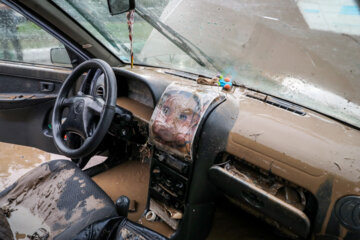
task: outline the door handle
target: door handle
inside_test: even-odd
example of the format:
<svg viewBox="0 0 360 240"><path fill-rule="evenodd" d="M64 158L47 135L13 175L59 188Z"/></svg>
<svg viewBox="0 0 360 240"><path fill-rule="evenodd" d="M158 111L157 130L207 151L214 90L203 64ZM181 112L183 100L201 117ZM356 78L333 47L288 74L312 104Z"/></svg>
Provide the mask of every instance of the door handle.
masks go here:
<svg viewBox="0 0 360 240"><path fill-rule="evenodd" d="M52 92L54 89L54 83L46 82L40 82L40 91L43 92Z"/></svg>

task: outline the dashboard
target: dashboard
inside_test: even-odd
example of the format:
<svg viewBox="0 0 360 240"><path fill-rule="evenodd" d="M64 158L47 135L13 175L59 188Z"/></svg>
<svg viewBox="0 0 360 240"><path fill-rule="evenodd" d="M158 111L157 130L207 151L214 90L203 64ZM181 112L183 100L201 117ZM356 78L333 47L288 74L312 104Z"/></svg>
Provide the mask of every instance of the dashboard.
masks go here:
<svg viewBox="0 0 360 240"><path fill-rule="evenodd" d="M290 235L305 237L312 233L337 236L330 225L342 230L345 236L356 236L356 223L349 223L346 217L350 208L338 206L339 201L346 207L347 196L355 196L355 203L360 203L357 172L360 166L357 160L360 152L360 132L356 129L313 111L275 97L240 87L236 87L226 92L214 86L198 85L192 80L168 74L163 70L139 67L134 69L114 69L118 82L118 105L133 113L134 117L140 120L148 126L150 141L153 147L148 203L148 208L153 211L159 211L162 205L173 211L178 218L172 218L161 212L156 212L173 229L185 229L188 234L197 234L194 219L211 226L211 219L208 214L214 212L213 197L220 193L224 195L236 204L256 215L262 217L275 226L280 226ZM336 217L336 208L339 213L342 217ZM344 227L350 224L352 228ZM279 214L280 210L284 215Z"/></svg>

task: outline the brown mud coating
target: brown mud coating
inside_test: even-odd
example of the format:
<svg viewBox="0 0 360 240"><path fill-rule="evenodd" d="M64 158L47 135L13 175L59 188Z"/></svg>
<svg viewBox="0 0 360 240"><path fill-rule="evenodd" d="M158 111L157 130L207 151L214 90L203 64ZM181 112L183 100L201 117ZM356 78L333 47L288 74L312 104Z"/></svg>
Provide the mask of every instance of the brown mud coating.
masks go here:
<svg viewBox="0 0 360 240"><path fill-rule="evenodd" d="M9 186L24 174L28 171L46 161L53 159L57 156L37 149L18 145L4 143L0 143L0 192L4 189Z"/></svg>
<svg viewBox="0 0 360 240"><path fill-rule="evenodd" d="M227 101L233 101L239 110L239 114L228 138L227 152L242 159L298 185L314 194L318 191L321 185L328 181L332 181L332 192L330 205L322 229L323 233L330 218L330 211L334 205L337 198L347 195L359 195L360 191L358 187L360 179L360 163L359 159L360 153L360 135L359 131L308 109L305 116L298 115L245 96L246 90L242 88L234 88L235 92L227 94ZM250 221L251 216L241 211L234 213L235 209L229 206L230 210L223 214L218 211L215 215L214 224L209 239L237 239L241 236L245 239L259 239L259 233L263 234L260 239L278 239L265 225L256 220ZM130 71L146 76L149 80L162 81L189 82L178 77L163 74L163 70L139 67ZM1 160L12 164L15 155L23 152L22 147L9 151L4 155L4 148L1 144L0 153ZM118 100L118 105L122 106L131 111L136 112L140 104L129 99ZM151 114L151 109L147 109L146 113L142 110L133 114L141 117L141 119L149 121ZM13 170L9 167L1 170L1 176L19 173L21 167ZM17 161L26 166L33 167L32 159L28 162L18 156ZM119 191L116 195L115 187L113 199L123 194ZM38 156L34 154L34 161L41 162ZM223 238L227 232L231 232L229 237ZM345 235L346 231L341 229L341 234ZM142 211L139 205L137 214ZM110 187L112 182L105 184ZM227 109L232 112L235 109Z"/></svg>
<svg viewBox="0 0 360 240"><path fill-rule="evenodd" d="M233 101L239 110L239 114L228 138L227 152L235 156L245 160L259 167L283 178L309 191L313 194L317 193L321 185L328 181L332 181L332 191L331 202L322 229L323 233L330 218L331 210L339 197L351 194L356 195L360 194L359 184L360 180L360 145L360 135L359 131L308 109L304 117L244 96L248 90L238 86L233 93L227 94L227 101ZM144 75L152 81L185 82L189 81L178 77L163 74L163 70L141 67L137 67L129 70L135 73ZM335 73L331 78L338 77ZM228 109L229 112L237 109ZM334 80L330 82L343 82ZM341 232L346 235L346 230Z"/></svg>
<svg viewBox="0 0 360 240"><path fill-rule="evenodd" d="M136 212L129 212L128 217L131 221L137 222L166 236L170 236L175 232L164 223L160 221L154 222L149 222L142 216L145 210L148 192L150 173L150 167L148 163L142 163L138 161L130 161L93 177L93 180L110 196L113 201L116 201L118 197L124 195L128 197L136 202Z"/></svg>
<svg viewBox="0 0 360 240"><path fill-rule="evenodd" d="M254 185L258 188L263 190L269 194L275 196L285 202L300 210L300 211L304 211L306 203L305 191L301 188L295 185L288 182L279 180L277 176L270 174L263 173L254 168L254 166L249 166L249 164L244 164L247 162L236 159L231 163L227 163L224 167L229 173L235 177L246 181L250 184Z"/></svg>
<svg viewBox="0 0 360 240"><path fill-rule="evenodd" d="M70 223L80 220L83 210L87 212L94 209L101 209L104 205L103 200L94 198L92 195L83 201L79 202L75 208L77 210L70 215L66 217L66 211L57 208L57 203L66 185L65 181L72 178L75 172L74 169L63 169L57 175L52 175L47 165L43 165L36 168L19 179L17 185L7 194L2 198L0 198L0 207L5 208L14 209L10 216L9 220L13 231L26 234L33 234L33 232L24 232L23 226L18 224L23 223L19 218L32 220L41 219L43 220L38 222L37 229L42 228L46 229L49 233L51 238L61 232L68 227ZM86 187L82 179L77 179L74 176L73 181L78 180L79 187ZM16 215L18 218L12 221L12 215ZM58 167L61 167L62 162L58 162ZM37 179L35 182L30 180ZM21 203L21 207L17 206Z"/></svg>
<svg viewBox="0 0 360 240"><path fill-rule="evenodd" d="M298 115L245 96L248 93L255 93L242 87L235 87L234 92L226 94L227 101L232 101L238 109L227 109L230 112L238 110L239 114L229 136L226 151L235 156L283 178L307 190L316 195L322 185L327 182L332 182L330 204L321 231L325 232L333 208L337 199L347 195L360 195L360 158L360 131L313 111L304 108L305 116ZM160 81L191 82L178 77L168 76L164 77L163 70L140 67L129 70L139 74L144 74L151 80L162 79ZM331 70L318 73L324 77L318 79L328 79L335 88L340 82L350 92L350 84L336 79L340 76ZM306 72L305 61L301 60L301 64L292 64L296 66L301 66L301 70ZM324 64L317 58L311 55L318 65ZM249 61L261 61L263 57L257 57ZM352 101L360 96L356 93L352 96ZM347 231L341 228L341 235L345 235ZM288 59L281 57L271 57L275 59ZM300 60L304 55L297 53L299 57ZM259 51L259 55L263 55L263 51ZM277 53L280 51L272 51Z"/></svg>
<svg viewBox="0 0 360 240"><path fill-rule="evenodd" d="M332 181L332 192L330 205L321 231L325 231L331 212L336 200L345 195L360 195L359 183L360 179L360 132L356 130L310 110L306 110L306 116L301 116L265 103L258 100L246 97L243 90L238 89L232 97L228 96L228 101L233 101L239 107L239 115L229 135L227 148L227 152L237 157L245 160L259 167L298 185L316 195L321 185L327 181Z"/></svg>
<svg viewBox="0 0 360 240"><path fill-rule="evenodd" d="M229 239L227 240L238 239L242 236L246 239L250 240L257 239L267 239L271 240L279 238L273 236L272 228L257 220L252 216L240 210L234 210L234 207L228 206L229 202L224 203L219 205L219 207L215 214L214 223L212 230L208 239ZM145 207L146 199L144 201L144 195L146 198L148 182L145 182L144 185L140 185L142 177L136 178L131 174L126 174L125 168L135 167L129 171L141 173L149 176L146 170L147 165L135 162L129 162L124 169L121 169L123 165L117 167L106 172L106 174L100 174L93 178L114 201L120 195L134 196L132 199L136 199L138 204L136 213L129 213L129 217L135 221L138 221L138 216L142 214ZM29 167L33 167L38 160L38 154L46 156L50 155L50 154L37 149L9 144L0 143L1 161L18 162L19 165L23 161L27 160ZM162 222L148 222L142 217L139 222L145 226L158 232L166 236L170 236L174 231ZM118 185L112 186L113 183L118 177L123 180L126 180L126 177L121 177L120 173L125 173L128 177L133 178L133 181L125 181L121 183L131 185L127 187L122 187ZM15 159L11 153L14 148L17 150L12 154L23 153L23 157L19 157ZM143 188L142 193L135 190L141 188ZM122 189L127 189L129 193L124 192ZM2 173L6 173L6 169L3 168ZM19 174L15 169L14 174ZM139 171L138 166L143 170ZM258 231L259 227L263 230ZM133 189L136 191L134 195ZM108 174L112 176L107 177ZM235 215L232 214L236 211ZM8 154L2 154L6 152ZM107 185L104 187L101 185Z"/></svg>
<svg viewBox="0 0 360 240"><path fill-rule="evenodd" d="M138 204L136 213L129 213L129 218L137 221L139 216L143 213L145 206L148 188L148 180L145 181L149 174L146 164L135 162L129 162L108 171L104 174L97 175L94 179L110 197L114 200L119 196L126 195L137 201ZM245 240L262 239L267 239L271 240L280 238L274 237L273 229L269 227L264 223L256 219L252 216L240 210L237 210L233 207L229 207L227 202L220 204L215 214L214 223L210 235L208 239L224 239L233 240L238 239L243 235ZM35 167L37 162L40 163L38 155L49 156L50 154L37 149L16 145L0 143L0 162L7 161L19 164L28 163L29 168ZM170 236L174 231L163 222L148 222L142 217L139 222L145 226L158 232L166 236ZM132 172L143 173L143 175L133 178L134 174L127 174L125 170L127 168ZM129 185L124 187L119 184L113 185L117 178L125 181L121 183ZM11 173L21 176L21 169L16 169ZM127 177L132 178L132 181L126 181L126 177L121 177L121 173L125 173ZM2 165L2 174L6 173L10 169L7 169ZM13 158L19 153L23 153L20 157ZM135 190L142 188L143 192ZM129 192L122 191L126 188ZM1 174L0 180L4 178ZM141 170L136 169L140 166ZM143 182L144 180L144 184L139 184ZM236 211L235 215L232 214ZM124 165L125 167L121 169Z"/></svg>
<svg viewBox="0 0 360 240"><path fill-rule="evenodd" d="M145 122L149 122L153 111L153 109L147 106L142 104L139 102L129 98L125 97L119 97L121 98L117 98L117 105L124 108L133 113L134 116Z"/></svg>
<svg viewBox="0 0 360 240"><path fill-rule="evenodd" d="M150 167L148 163L143 163L136 161L129 161L97 175L92 178L110 197L114 202L119 197L123 195L127 196L131 200L135 200L137 204L137 208L135 212L129 212L128 218L133 221L138 221L145 210L148 191L148 187L150 175Z"/></svg>

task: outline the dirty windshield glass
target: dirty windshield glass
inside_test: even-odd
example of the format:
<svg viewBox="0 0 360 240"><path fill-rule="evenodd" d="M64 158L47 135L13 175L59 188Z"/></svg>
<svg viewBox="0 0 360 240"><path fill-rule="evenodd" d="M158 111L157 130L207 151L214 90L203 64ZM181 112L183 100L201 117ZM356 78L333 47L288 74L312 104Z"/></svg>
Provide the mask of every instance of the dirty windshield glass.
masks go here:
<svg viewBox="0 0 360 240"><path fill-rule="evenodd" d="M166 67L210 75L217 73L231 76L235 83L279 97L313 109L353 125L360 127L360 12L357 0L341 0L333 1L311 0L269 0L265 1L255 0L229 0L225 1L209 0L137 0L133 39L134 47L135 63ZM126 13L112 17L107 10L106 0L70 0L64 1L56 0L54 1L125 62L129 61L129 45Z"/></svg>
<svg viewBox="0 0 360 240"><path fill-rule="evenodd" d="M126 13L118 15L112 16L109 11L107 0L53 0L56 4L62 8L73 18L96 38L123 61L129 63L130 61L130 44ZM208 70L200 65L195 60L188 56L188 53L183 51L170 41L164 36L158 33L156 29L144 19L140 17L138 13L135 12L133 30L133 40L134 62L137 64L141 64L173 68L193 72L197 72L207 74ZM166 41L169 51L159 53L146 50L150 47L147 43L153 34L157 36L154 40L157 45L161 45ZM168 0L160 0L151 5L163 9ZM151 7L157 12L160 10Z"/></svg>

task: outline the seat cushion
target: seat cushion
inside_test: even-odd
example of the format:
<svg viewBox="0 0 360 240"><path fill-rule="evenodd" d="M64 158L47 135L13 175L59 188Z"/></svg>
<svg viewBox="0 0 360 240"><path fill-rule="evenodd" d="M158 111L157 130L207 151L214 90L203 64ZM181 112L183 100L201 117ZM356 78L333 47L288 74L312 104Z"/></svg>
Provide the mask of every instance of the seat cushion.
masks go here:
<svg viewBox="0 0 360 240"><path fill-rule="evenodd" d="M94 223L106 219L118 216L116 212L115 206L112 201L103 190L98 187L91 179L72 162L67 160L55 160L43 164L27 173L11 186L0 193L0 207L7 213L12 230L22 234L32 235L38 230L42 228L48 233L50 239L73 239L81 230Z"/></svg>

